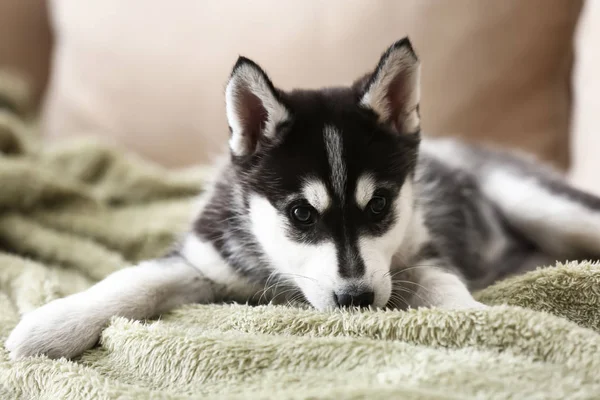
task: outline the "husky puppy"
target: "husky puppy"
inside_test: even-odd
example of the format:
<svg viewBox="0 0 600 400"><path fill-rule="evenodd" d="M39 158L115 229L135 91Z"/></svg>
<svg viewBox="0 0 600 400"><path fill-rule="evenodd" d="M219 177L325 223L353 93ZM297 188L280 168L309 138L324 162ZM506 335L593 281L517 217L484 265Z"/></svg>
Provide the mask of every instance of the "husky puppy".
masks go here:
<svg viewBox="0 0 600 400"><path fill-rule="evenodd" d="M469 291L485 286L500 278L560 259L594 257L600 254L600 199L571 188L554 172L527 159L450 140L421 139L420 132L419 62L407 37L393 44L382 56L374 70L349 87L286 91L278 90L258 64L241 56L235 65L226 88L226 113L230 130L230 155L203 196L200 209L190 229L167 256L117 271L87 290L49 303L24 316L5 343L13 359L41 354L54 358L76 356L96 343L102 330L113 316L141 319L155 316L187 303L283 301L302 298L320 311L347 306L380 308L435 307L458 309L486 307L474 300Z"/></svg>

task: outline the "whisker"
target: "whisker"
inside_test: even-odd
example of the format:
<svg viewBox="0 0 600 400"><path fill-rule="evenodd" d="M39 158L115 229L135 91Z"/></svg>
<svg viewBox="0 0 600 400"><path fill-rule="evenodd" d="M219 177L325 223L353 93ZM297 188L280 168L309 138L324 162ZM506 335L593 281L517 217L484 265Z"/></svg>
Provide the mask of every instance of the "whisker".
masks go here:
<svg viewBox="0 0 600 400"><path fill-rule="evenodd" d="M392 283L396 283L403 284L403 283L407 284L411 284L416 286L428 292L432 292L432 289L426 287L418 283L412 281L402 280L393 280Z"/></svg>
<svg viewBox="0 0 600 400"><path fill-rule="evenodd" d="M426 304L429 303L426 299L419 295L417 292L409 290L405 288L396 288L396 290L399 290L408 293L417 297Z"/></svg>
<svg viewBox="0 0 600 400"><path fill-rule="evenodd" d="M288 275L296 277L299 277L307 279L312 281L318 284L318 282L316 279L306 276L298 274L288 273L278 273L283 276Z"/></svg>
<svg viewBox="0 0 600 400"><path fill-rule="evenodd" d="M391 294L390 299L394 305L395 308L401 308L394 302L397 300L399 300L403 302L407 308L411 306L409 304L407 301L403 296L397 293L392 293L392 296Z"/></svg>

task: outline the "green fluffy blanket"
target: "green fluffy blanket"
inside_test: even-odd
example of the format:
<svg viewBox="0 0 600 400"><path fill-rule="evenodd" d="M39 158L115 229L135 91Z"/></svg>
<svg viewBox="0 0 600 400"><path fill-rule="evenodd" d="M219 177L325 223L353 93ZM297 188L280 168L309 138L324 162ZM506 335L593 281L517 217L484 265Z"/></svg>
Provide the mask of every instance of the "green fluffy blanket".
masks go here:
<svg viewBox="0 0 600 400"><path fill-rule="evenodd" d="M477 295L482 302L496 306L484 311L446 311L426 309L408 311L318 312L311 309L278 306L198 305L183 307L155 321L139 322L115 318L102 335L101 344L74 361L48 359L44 356L13 362L0 346L0 399L29 398L59 399L74 398L106 399L261 398L286 398L533 399L600 398L600 267L596 264L574 263L542 269L498 283ZM54 147L41 146L21 116L18 97L13 96L0 111L0 342L5 340L21 314L49 301L82 290L117 269L141 259L159 255L188 223L194 195L200 191L206 169L169 172L92 141L70 142Z"/></svg>

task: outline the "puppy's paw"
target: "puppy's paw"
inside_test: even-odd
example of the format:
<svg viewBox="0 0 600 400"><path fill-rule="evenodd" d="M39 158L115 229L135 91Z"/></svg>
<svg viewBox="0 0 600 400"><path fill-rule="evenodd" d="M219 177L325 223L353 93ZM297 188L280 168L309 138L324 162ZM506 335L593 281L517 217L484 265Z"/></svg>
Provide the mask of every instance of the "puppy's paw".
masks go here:
<svg viewBox="0 0 600 400"><path fill-rule="evenodd" d="M71 358L94 346L98 339L106 320L93 312L83 299L76 296L55 300L25 315L9 336L5 344L11 359L15 360L30 356L41 355L46 355L51 358Z"/></svg>

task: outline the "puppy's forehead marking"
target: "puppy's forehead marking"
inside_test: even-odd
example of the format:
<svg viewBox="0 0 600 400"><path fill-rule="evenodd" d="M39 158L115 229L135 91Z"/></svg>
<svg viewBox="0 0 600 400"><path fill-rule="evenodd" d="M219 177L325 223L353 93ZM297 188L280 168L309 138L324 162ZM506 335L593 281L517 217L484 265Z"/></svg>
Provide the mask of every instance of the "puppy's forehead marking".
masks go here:
<svg viewBox="0 0 600 400"><path fill-rule="evenodd" d="M303 184L302 192L307 201L320 213L324 212L329 206L331 202L329 194L326 187L324 183L316 179L309 179Z"/></svg>
<svg viewBox="0 0 600 400"><path fill-rule="evenodd" d="M346 166L343 157L343 144L340 132L334 127L330 125L326 125L324 129L324 139L330 171L330 178L335 193L343 205L344 202L347 176Z"/></svg>
<svg viewBox="0 0 600 400"><path fill-rule="evenodd" d="M355 195L355 199L357 203L360 208L364 209L373 196L376 186L375 180L371 174L365 173L359 177L356 187Z"/></svg>

